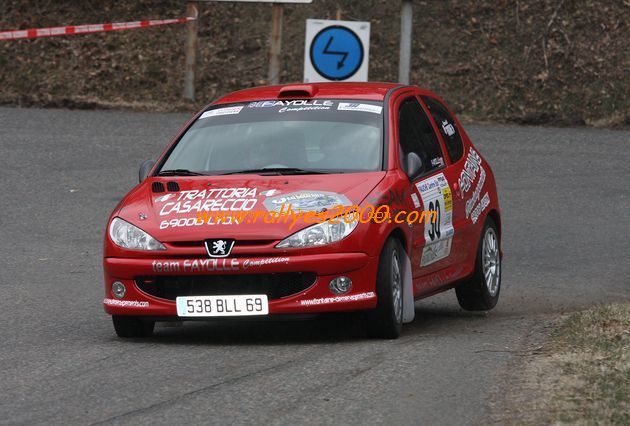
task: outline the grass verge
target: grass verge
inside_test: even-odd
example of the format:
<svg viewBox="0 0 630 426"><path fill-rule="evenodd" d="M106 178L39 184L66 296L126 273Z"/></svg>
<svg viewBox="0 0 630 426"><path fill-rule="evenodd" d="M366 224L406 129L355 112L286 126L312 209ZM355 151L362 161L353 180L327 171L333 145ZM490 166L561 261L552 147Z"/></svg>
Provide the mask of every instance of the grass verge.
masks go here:
<svg viewBox="0 0 630 426"><path fill-rule="evenodd" d="M521 372L511 386L512 394L509 398L508 410L500 416L502 420L520 424L598 424L629 425L630 419L630 303L596 307L572 314L562 319L554 328L547 344L528 354Z"/></svg>
<svg viewBox="0 0 630 426"><path fill-rule="evenodd" d="M607 424L630 424L630 303L598 307L570 315L562 324L554 335L552 343L552 359L558 368L555 372L557 376L557 385L550 400L551 408L549 421Z"/></svg>

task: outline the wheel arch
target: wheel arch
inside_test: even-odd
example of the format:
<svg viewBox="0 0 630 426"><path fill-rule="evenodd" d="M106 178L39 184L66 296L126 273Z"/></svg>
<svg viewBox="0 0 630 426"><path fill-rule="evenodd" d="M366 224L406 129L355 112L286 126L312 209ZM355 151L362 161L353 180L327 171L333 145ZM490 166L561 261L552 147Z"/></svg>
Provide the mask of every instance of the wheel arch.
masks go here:
<svg viewBox="0 0 630 426"><path fill-rule="evenodd" d="M502 230L500 214L499 213L496 209L493 209L488 212L487 217L491 218L496 225L497 226L499 241L501 241L502 234Z"/></svg>
<svg viewBox="0 0 630 426"><path fill-rule="evenodd" d="M406 236L404 232L401 228L397 227L392 230L385 241L390 238L394 238L399 240L408 256L409 256L410 251L408 245L408 241Z"/></svg>

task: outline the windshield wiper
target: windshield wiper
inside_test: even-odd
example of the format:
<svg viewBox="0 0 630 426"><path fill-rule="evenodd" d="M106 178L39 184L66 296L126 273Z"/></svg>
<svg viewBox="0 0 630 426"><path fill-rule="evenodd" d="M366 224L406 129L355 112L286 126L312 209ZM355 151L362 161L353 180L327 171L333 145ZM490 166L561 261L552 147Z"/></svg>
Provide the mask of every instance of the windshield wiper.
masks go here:
<svg viewBox="0 0 630 426"><path fill-rule="evenodd" d="M238 171L223 173L223 175L244 174L260 174L265 173L284 175L290 175L313 174L328 174L327 172L312 170L308 170L297 168L271 168L249 169Z"/></svg>
<svg viewBox="0 0 630 426"><path fill-rule="evenodd" d="M206 175L203 173L192 171L185 169L174 169L172 170L164 170L159 172L157 176L201 176Z"/></svg>

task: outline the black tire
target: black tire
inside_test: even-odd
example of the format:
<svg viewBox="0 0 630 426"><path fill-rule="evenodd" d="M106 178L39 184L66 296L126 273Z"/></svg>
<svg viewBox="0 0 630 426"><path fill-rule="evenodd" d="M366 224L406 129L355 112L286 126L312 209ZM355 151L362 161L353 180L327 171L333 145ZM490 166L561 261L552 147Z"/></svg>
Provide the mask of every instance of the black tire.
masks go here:
<svg viewBox="0 0 630 426"><path fill-rule="evenodd" d="M485 223L478 246L474 274L471 278L460 284L456 288L456 293L459 304L463 309L470 311L484 311L491 310L497 304L500 292L501 277L500 241L497 227L493 220L488 217ZM494 263L486 261L486 265L495 265L496 269L493 270L491 266L487 266L484 270L484 250L492 245L488 243L487 238L494 238L496 245L496 259ZM488 270L497 272L491 274L492 280L489 285L485 275Z"/></svg>
<svg viewBox="0 0 630 426"><path fill-rule="evenodd" d="M118 337L127 338L139 338L150 337L153 333L155 321L144 320L133 316L127 316L113 315L112 317L114 328Z"/></svg>
<svg viewBox="0 0 630 426"><path fill-rule="evenodd" d="M379 338L394 339L398 338L401 333L402 328L403 308L403 266L402 260L405 252L401 243L396 238L389 238L385 244L380 255L376 282L377 306L369 315L368 328L368 332L370 336ZM396 270L398 275L396 284ZM398 290L398 296L395 295Z"/></svg>

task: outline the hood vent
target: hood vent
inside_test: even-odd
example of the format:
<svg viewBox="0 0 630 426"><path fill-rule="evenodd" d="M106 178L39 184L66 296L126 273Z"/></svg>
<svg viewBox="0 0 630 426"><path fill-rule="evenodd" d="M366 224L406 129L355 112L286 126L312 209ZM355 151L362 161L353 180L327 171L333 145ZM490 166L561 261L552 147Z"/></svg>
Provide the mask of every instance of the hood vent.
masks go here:
<svg viewBox="0 0 630 426"><path fill-rule="evenodd" d="M179 186L177 182L167 182L167 187L168 191L173 192L177 192L180 190Z"/></svg>
<svg viewBox="0 0 630 426"><path fill-rule="evenodd" d="M165 189L163 183L159 182L153 182L152 185L152 192L157 193L161 193L165 191Z"/></svg>

